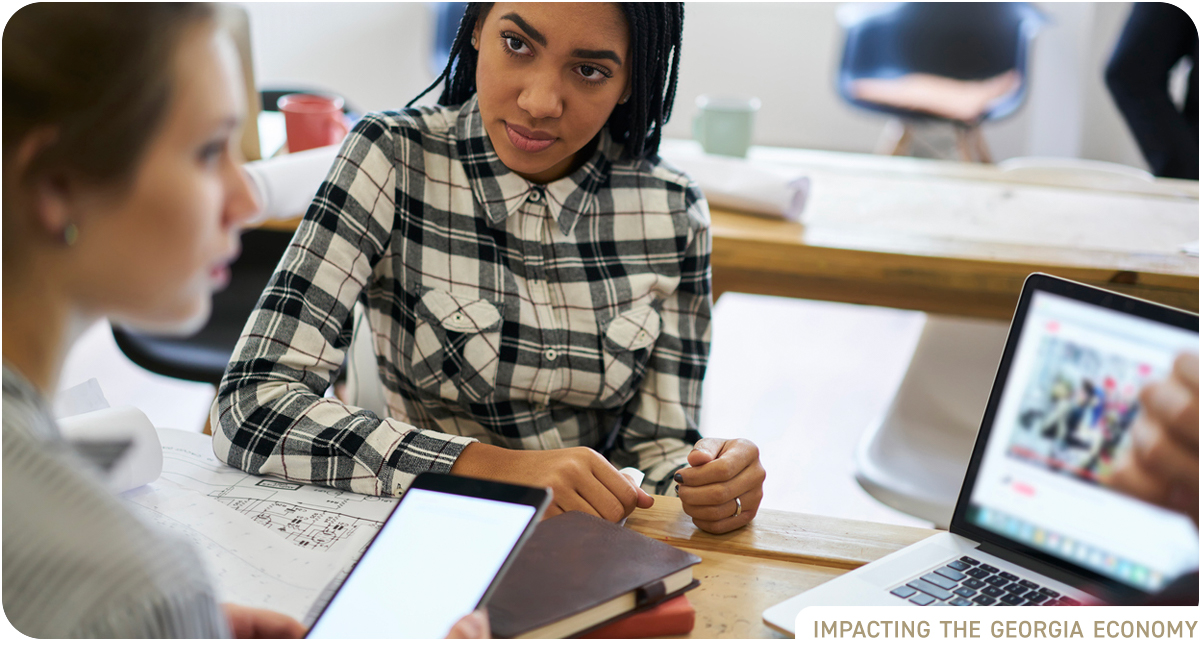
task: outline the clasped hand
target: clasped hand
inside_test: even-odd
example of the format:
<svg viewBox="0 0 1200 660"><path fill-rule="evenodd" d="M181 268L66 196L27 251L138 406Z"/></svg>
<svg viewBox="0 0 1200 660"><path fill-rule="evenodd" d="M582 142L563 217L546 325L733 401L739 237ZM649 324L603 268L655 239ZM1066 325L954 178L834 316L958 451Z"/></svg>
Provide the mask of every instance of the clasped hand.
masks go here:
<svg viewBox="0 0 1200 660"><path fill-rule="evenodd" d="M703 438L688 456L689 467L680 469L676 474L677 490L684 512L691 516L695 525L706 532L721 534L743 527L755 517L762 500L765 471L759 459L759 452L756 444L744 439Z"/></svg>

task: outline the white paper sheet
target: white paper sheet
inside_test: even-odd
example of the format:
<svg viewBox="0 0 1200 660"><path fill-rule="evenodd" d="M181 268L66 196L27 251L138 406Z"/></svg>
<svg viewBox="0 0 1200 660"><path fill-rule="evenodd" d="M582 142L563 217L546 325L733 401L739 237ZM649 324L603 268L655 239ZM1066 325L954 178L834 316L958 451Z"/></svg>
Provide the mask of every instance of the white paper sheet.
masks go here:
<svg viewBox="0 0 1200 660"><path fill-rule="evenodd" d="M108 484L113 492L120 493L157 480L163 468L163 453L156 430L143 412L130 406L121 406L58 419L58 423L65 440L74 445L84 454L92 454L96 448L106 444L130 442L128 447L107 471Z"/></svg>
<svg viewBox="0 0 1200 660"><path fill-rule="evenodd" d="M618 471L622 474L625 475L630 479L634 486L640 488L645 476L643 472L633 466L623 468ZM627 521L627 517L622 519L619 523L623 527Z"/></svg>
<svg viewBox="0 0 1200 660"><path fill-rule="evenodd" d="M84 382L60 391L54 400L54 414L56 418L74 416L109 408L110 405L105 397L97 379L92 378Z"/></svg>

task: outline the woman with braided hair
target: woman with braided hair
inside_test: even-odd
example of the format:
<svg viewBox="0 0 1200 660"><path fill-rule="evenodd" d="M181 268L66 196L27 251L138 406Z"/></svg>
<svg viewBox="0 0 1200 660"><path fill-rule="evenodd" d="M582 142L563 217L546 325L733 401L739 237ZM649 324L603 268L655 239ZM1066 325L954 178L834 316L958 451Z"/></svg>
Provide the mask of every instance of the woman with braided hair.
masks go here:
<svg viewBox="0 0 1200 660"><path fill-rule="evenodd" d="M553 513L576 509L614 521L654 501L616 470L633 465L646 474L645 490L677 494L699 528L719 534L744 526L758 511L765 475L752 442L701 438L698 429L700 390L708 358L711 287L708 208L695 183L657 157L663 126L670 117L678 76L683 17L682 3L471 3L465 13L445 71L425 92L445 83L438 105L370 114L350 133L244 332L211 411L216 454L235 468L374 494L399 495L419 472L433 470L553 488ZM386 418L321 396L344 363L355 304L362 303L387 404Z"/></svg>

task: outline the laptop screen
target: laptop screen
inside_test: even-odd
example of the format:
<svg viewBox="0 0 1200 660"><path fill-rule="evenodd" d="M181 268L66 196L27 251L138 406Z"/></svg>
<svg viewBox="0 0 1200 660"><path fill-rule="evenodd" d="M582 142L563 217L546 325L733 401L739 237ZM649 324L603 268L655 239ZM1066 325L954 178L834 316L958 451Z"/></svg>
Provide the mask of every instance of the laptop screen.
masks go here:
<svg viewBox="0 0 1200 660"><path fill-rule="evenodd" d="M985 422L986 444L977 448L966 485L969 490L964 523L1015 543L999 544L1122 589L1156 592L1178 576L1197 569L1198 535L1190 519L1106 488L1101 482L1131 449L1130 426L1139 412L1138 394L1143 385L1168 375L1177 352L1197 352L1198 340L1194 316L1188 329L1159 320L1160 314L1139 315L1124 310L1162 308L1078 286L1092 302L1044 290L1033 290L1022 315L1018 309L1019 336L1011 336L1000 370L1004 383L998 402L994 390ZM961 498L955 518L959 523L963 507Z"/></svg>

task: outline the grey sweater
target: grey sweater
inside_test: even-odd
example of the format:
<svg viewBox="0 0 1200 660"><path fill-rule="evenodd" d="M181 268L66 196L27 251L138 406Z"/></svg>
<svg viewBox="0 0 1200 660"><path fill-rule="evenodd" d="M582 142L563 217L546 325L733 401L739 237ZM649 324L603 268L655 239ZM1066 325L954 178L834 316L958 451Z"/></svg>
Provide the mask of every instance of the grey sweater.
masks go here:
<svg viewBox="0 0 1200 660"><path fill-rule="evenodd" d="M4 365L3 373L3 609L13 627L26 635L39 638L95 637L175 637L190 638L229 637L229 630L199 555L184 540L166 537L135 516L120 499L106 489L97 468L75 453L63 440L44 400L21 375Z"/></svg>

